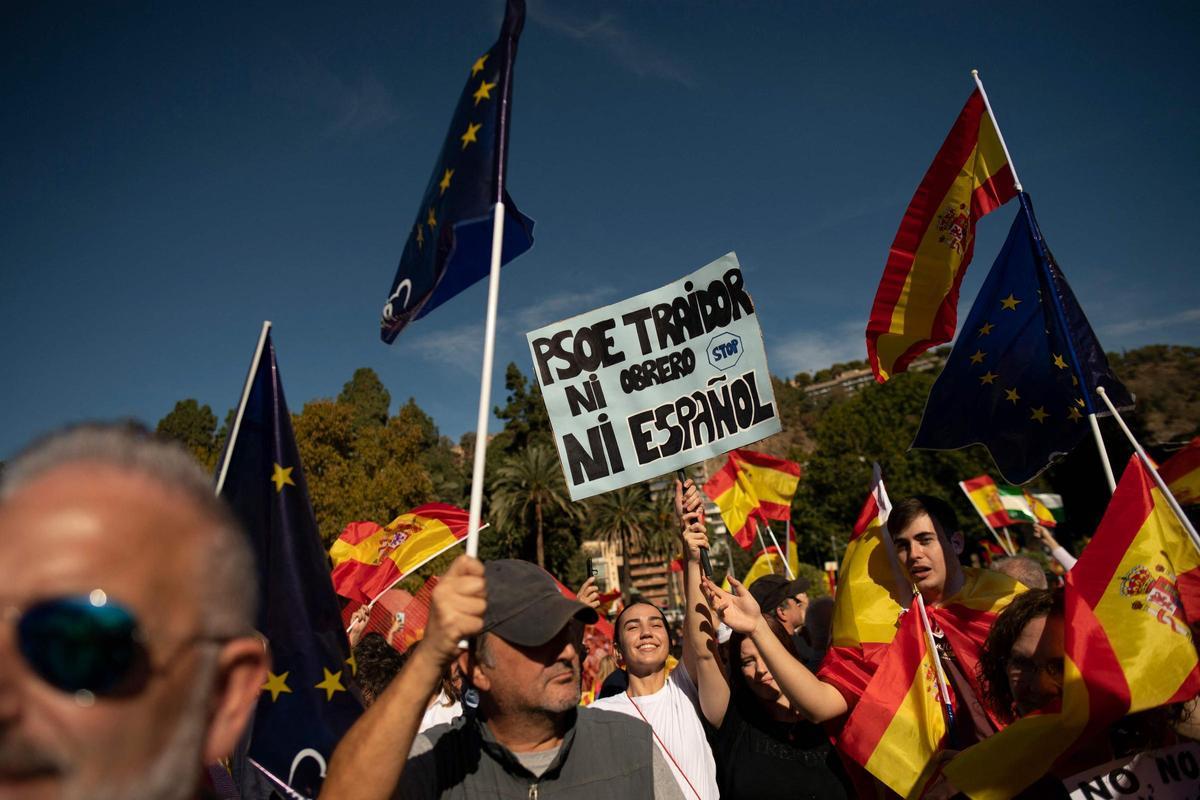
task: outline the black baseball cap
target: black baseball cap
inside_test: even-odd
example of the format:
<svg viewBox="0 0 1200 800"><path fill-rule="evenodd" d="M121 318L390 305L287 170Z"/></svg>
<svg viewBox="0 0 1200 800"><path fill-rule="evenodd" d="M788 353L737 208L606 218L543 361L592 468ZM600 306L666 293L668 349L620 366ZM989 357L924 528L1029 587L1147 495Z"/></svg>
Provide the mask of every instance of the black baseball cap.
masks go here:
<svg viewBox="0 0 1200 800"><path fill-rule="evenodd" d="M545 571L533 563L516 559L503 559L485 562L485 573L487 600L483 632L490 632L515 645L532 647L544 644L552 639L574 618L588 624L597 622L598 616L595 610L585 604L567 598L560 591L554 579Z"/></svg>
<svg viewBox="0 0 1200 800"><path fill-rule="evenodd" d="M759 604L761 613L768 614L772 612L787 599L807 590L809 583L804 577L798 577L792 580L780 575L770 574L758 578L749 588L749 592Z"/></svg>

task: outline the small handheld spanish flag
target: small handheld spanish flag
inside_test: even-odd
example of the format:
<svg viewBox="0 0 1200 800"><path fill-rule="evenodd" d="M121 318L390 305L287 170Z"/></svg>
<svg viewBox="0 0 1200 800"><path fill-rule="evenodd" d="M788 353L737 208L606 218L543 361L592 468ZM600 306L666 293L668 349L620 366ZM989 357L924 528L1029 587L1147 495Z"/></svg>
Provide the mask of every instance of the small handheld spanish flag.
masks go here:
<svg viewBox="0 0 1200 800"><path fill-rule="evenodd" d="M749 450L735 450L730 452L726 463L703 487L705 493L718 507L729 532L744 549L750 550L756 537L758 521L776 520L784 521L789 519L791 501L796 491L801 474L800 464Z"/></svg>

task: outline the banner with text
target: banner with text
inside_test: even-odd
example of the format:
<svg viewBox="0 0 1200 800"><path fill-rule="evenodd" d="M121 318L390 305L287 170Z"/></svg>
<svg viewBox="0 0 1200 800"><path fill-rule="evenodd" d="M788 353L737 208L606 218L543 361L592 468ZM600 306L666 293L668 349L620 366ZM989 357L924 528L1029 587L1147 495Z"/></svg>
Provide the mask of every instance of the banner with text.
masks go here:
<svg viewBox="0 0 1200 800"><path fill-rule="evenodd" d="M689 275L659 289L527 333L535 373L549 413L571 500L578 500L652 478L753 443L781 430L758 321L735 254L730 253Z"/></svg>

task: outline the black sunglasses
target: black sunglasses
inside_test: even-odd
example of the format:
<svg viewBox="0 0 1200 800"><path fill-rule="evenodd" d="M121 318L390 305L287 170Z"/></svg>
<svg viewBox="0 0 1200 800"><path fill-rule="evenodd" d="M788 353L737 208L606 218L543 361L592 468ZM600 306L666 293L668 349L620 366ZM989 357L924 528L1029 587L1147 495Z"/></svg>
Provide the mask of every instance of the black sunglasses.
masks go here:
<svg viewBox="0 0 1200 800"><path fill-rule="evenodd" d="M38 601L19 614L17 632L19 650L33 672L48 684L64 692L106 697L131 696L141 691L155 670L146 647L144 634L134 614L122 605L110 601L102 590L95 590L88 596L68 596ZM226 641L229 637L196 636L183 644L205 641Z"/></svg>

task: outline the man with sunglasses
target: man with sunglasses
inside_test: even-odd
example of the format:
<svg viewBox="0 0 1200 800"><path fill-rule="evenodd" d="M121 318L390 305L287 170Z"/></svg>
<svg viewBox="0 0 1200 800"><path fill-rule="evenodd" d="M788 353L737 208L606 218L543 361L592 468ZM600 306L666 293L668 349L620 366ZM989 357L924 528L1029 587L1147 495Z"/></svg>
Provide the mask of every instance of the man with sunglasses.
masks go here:
<svg viewBox="0 0 1200 800"><path fill-rule="evenodd" d="M143 800L180 800L202 796L203 766L229 754L246 724L266 675L266 652L253 632L257 588L252 553L232 514L214 495L210 478L183 449L130 426L81 425L47 437L9 463L0 481L0 600L0 798L139 798Z"/></svg>
<svg viewBox="0 0 1200 800"><path fill-rule="evenodd" d="M548 573L531 563L517 560L480 561L461 555L434 588L428 625L423 638L399 675L338 744L321 795L348 800L439 797L538 797L540 793L583 798L636 797L679 798L683 797L645 722L621 714L579 707L583 628L598 619L594 609L563 596ZM456 661L479 705L454 721L417 735L418 723L446 665ZM473 637L468 649L460 650L459 641Z"/></svg>

